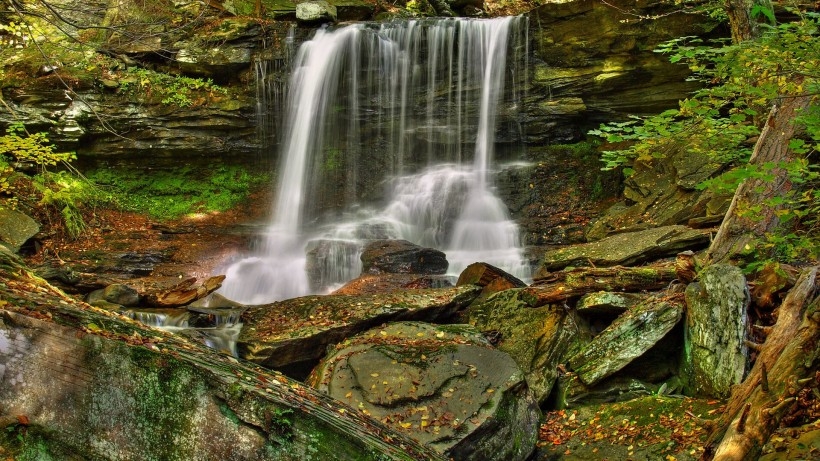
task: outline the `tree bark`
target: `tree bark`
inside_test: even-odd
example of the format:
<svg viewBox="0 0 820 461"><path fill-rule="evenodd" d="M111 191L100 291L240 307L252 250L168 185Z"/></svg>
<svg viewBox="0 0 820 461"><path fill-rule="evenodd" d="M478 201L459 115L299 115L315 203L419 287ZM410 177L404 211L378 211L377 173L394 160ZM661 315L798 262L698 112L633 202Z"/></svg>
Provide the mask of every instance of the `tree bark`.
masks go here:
<svg viewBox="0 0 820 461"><path fill-rule="evenodd" d="M284 376L223 355L182 338L74 300L27 271L13 255L0 251L0 374L0 422L26 421L28 434L40 433L55 458L132 459L272 460L321 459L442 459L442 456L329 397Z"/></svg>
<svg viewBox="0 0 820 461"><path fill-rule="evenodd" d="M531 307L538 307L543 305L563 302L590 293L598 291L620 291L633 292L659 290L666 287L676 278L675 267L669 266L628 267L618 266L603 268L579 268L551 273L547 276L537 280L529 287L524 289L525 294L536 298Z"/></svg>
<svg viewBox="0 0 820 461"><path fill-rule="evenodd" d="M817 267L805 270L780 307L778 320L764 344L748 377L734 389L724 412L707 440L706 451L701 460L757 460L762 448L791 406L794 396L806 385L818 385L814 376L820 362L820 349L816 346L820 336L820 298L814 297L818 290Z"/></svg>
<svg viewBox="0 0 820 461"><path fill-rule="evenodd" d="M710 263L726 262L738 254L749 249L754 240L763 238L778 226L777 207L766 205L767 201L783 195L791 190L792 184L785 169L777 167L770 173L775 177L769 181L758 179L748 179L739 185L732 202L716 235L706 254L706 260ZM766 164L787 162L794 159L787 145L795 132L794 119L799 112L808 107L811 100L811 96L799 96L780 99L780 105L773 108L755 146L749 164L761 167ZM752 217L748 216L749 208L756 205L763 205L761 210Z"/></svg>

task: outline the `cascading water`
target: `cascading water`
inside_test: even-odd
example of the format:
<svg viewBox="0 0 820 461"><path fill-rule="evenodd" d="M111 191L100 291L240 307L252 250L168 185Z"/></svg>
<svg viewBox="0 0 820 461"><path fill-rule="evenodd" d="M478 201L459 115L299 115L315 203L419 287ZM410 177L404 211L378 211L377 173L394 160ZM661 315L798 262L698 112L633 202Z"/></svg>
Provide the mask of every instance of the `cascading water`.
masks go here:
<svg viewBox="0 0 820 461"><path fill-rule="evenodd" d="M506 91L505 80L514 85L518 64L508 62L508 50L526 46L525 18L499 18L490 20L432 20L350 25L336 30L321 29L298 49L289 85L288 116L280 152L280 172L272 222L258 252L229 266L221 294L244 304L257 304L304 295L359 276L359 251L368 239L399 238L446 251L451 273L456 274L471 262L486 261L525 279L529 275L518 240L518 227L509 219L505 205L492 192L492 168L499 112L513 113L519 103L520 91ZM389 198L381 208L363 205L376 202L386 184ZM311 255L308 281L306 247Z"/></svg>

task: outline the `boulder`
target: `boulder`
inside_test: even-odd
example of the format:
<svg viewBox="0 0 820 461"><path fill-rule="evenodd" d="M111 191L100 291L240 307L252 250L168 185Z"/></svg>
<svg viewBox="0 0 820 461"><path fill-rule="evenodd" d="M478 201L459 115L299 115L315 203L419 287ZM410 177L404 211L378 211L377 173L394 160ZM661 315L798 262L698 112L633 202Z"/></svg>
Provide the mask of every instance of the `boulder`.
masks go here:
<svg viewBox="0 0 820 461"><path fill-rule="evenodd" d="M583 295L577 302L575 307L579 314L587 316L599 314L615 314L620 315L632 307L646 299L645 295L630 293L600 291Z"/></svg>
<svg viewBox="0 0 820 461"><path fill-rule="evenodd" d="M437 326L418 322L399 322L372 329L338 344L312 373L307 383L316 388L453 459L488 460L526 460L533 450L537 435L540 412L517 365L506 353L493 349L480 332L466 325Z"/></svg>
<svg viewBox="0 0 820 461"><path fill-rule="evenodd" d="M247 68L251 65L255 49L261 44L262 36L262 27L258 20L247 18L228 18L209 28L207 33L199 32L173 44L171 48L176 50L174 60L183 72L191 75L216 78L221 81L230 80L240 71Z"/></svg>
<svg viewBox="0 0 820 461"><path fill-rule="evenodd" d="M422 247L405 240L377 240L366 245L361 254L362 272L371 274L390 273L437 274L445 274L449 264L444 253L435 249Z"/></svg>
<svg viewBox="0 0 820 461"><path fill-rule="evenodd" d="M335 6L324 0L310 0L296 4L296 17L298 21L308 23L335 22L337 19L337 10Z"/></svg>
<svg viewBox="0 0 820 461"><path fill-rule="evenodd" d="M709 244L710 234L706 231L693 229L679 225L675 225L613 235L598 241L546 252L540 271L551 271L570 266L581 266L606 267L618 265L633 265L669 256L673 256L684 250L695 250L703 248Z"/></svg>
<svg viewBox="0 0 820 461"><path fill-rule="evenodd" d="M325 354L327 346L340 342L346 338L385 322L404 320L419 320L432 321L449 318L469 304L480 293L480 287L464 286L463 287L427 290L406 290L383 295L346 296L338 295L302 297L259 306L251 306L243 315L244 325L238 341L239 357L272 368L277 368L313 364Z"/></svg>
<svg viewBox="0 0 820 461"><path fill-rule="evenodd" d="M663 338L678 323L683 313L683 305L672 300L652 297L622 315L578 352L569 358L569 364L582 383L588 386L594 385L623 368L646 352Z"/></svg>
<svg viewBox="0 0 820 461"><path fill-rule="evenodd" d="M492 333L497 339L498 349L509 354L522 370L535 397L541 403L545 402L559 373L557 367L573 342L581 341L590 335L583 329L583 322L576 322L574 315L560 305L547 305L540 307L533 307L535 299L522 289L512 289L491 295L487 298L470 306L467 313L469 323L481 331Z"/></svg>
<svg viewBox="0 0 820 461"><path fill-rule="evenodd" d="M140 301L140 294L133 288L123 284L112 284L102 289L93 291L86 296L86 303L97 306L100 301L104 303L111 303L122 306L130 307L137 306ZM103 307L101 305L97 307Z"/></svg>
<svg viewBox="0 0 820 461"><path fill-rule="evenodd" d="M746 309L750 299L745 277L740 269L734 266L720 264L707 267L700 274L699 282L691 283L686 290L687 312L685 326L685 341L683 370L682 374L687 382L687 391L697 394L727 399L733 385L740 383L743 379L747 370L749 358L747 348L745 344L747 325Z"/></svg>
<svg viewBox="0 0 820 461"><path fill-rule="evenodd" d="M3 206L0 209L0 240L8 246L13 252L17 252L24 243L39 232L40 228L39 224L27 215L19 211Z"/></svg>

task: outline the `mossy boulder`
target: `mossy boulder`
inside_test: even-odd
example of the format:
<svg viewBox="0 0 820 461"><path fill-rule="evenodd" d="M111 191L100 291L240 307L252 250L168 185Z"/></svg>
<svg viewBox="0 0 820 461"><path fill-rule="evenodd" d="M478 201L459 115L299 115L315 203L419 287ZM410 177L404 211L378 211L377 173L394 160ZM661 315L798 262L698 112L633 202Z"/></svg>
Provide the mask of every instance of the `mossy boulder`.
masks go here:
<svg viewBox="0 0 820 461"><path fill-rule="evenodd" d="M0 209L0 241L4 244L13 252L17 252L24 243L39 232L40 228L39 224L33 219L27 215L19 211L3 206Z"/></svg>
<svg viewBox="0 0 820 461"><path fill-rule="evenodd" d="M516 363L505 353L493 348L480 332L467 325L447 325L439 326L416 322L401 322L384 325L357 335L336 346L310 376L307 383L327 394L454 459L487 460L525 460L533 450L537 435L540 412Z"/></svg>
<svg viewBox="0 0 820 461"><path fill-rule="evenodd" d="M730 265L719 264L707 267L699 274L699 281L691 283L686 290L687 312L685 326L685 341L683 365L683 375L687 383L687 390L694 394L723 398L728 398L732 386L741 382L745 375L749 360L749 353L745 343L748 320L746 313L750 298L745 277L740 269Z"/></svg>
<svg viewBox="0 0 820 461"><path fill-rule="evenodd" d="M571 266L581 266L608 267L618 265L633 265L675 255L681 251L702 249L709 244L709 233L702 230L692 229L685 226L675 225L613 235L602 240L546 252L541 267L541 271L552 271Z"/></svg>
<svg viewBox="0 0 820 461"><path fill-rule="evenodd" d="M446 320L468 305L480 293L480 288L473 286L425 290L407 290L384 294L353 296L337 295L300 297L265 305L250 307L243 315L244 325L238 341L238 351L242 358L272 368L280 368L301 365L313 365L324 355L328 346L342 341L346 338L385 322L404 320L420 320L427 321Z"/></svg>
<svg viewBox="0 0 820 461"><path fill-rule="evenodd" d="M499 337L498 348L511 356L522 370L538 402L545 402L551 391L558 374L557 367L574 342L581 341L590 334L582 329L583 322L576 322L574 315L559 305L548 305L540 307L533 307L535 299L522 289L511 289L491 295L487 298L471 305L467 313L468 322L481 331L492 331Z"/></svg>
<svg viewBox="0 0 820 461"><path fill-rule="evenodd" d="M620 316L608 327L595 337L577 353L569 358L569 364L582 383L588 386L593 385L627 366L631 362L645 353L663 338L680 320L683 313L682 303L660 298L649 298Z"/></svg>

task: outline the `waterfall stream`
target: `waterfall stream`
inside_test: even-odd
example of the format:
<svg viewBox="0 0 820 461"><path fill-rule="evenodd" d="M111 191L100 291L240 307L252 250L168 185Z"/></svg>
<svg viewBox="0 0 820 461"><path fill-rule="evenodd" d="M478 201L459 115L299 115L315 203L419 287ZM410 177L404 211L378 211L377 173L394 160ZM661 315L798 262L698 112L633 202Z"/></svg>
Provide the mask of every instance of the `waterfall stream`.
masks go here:
<svg viewBox="0 0 820 461"><path fill-rule="evenodd" d="M221 294L244 304L259 304L322 291L360 275L359 253L367 240L389 238L405 239L420 245L438 248L447 253L451 274L457 274L471 262L485 261L525 279L529 276L520 246L517 225L510 219L505 205L493 192L493 163L500 112L506 114L504 129L515 131L514 114L520 104L521 93L516 86L524 70L516 58L526 46L526 18L510 17L487 20L445 19L350 25L333 30L321 28L311 40L302 44L293 60L284 130L280 144L278 186L270 225L257 251L229 265Z"/></svg>

